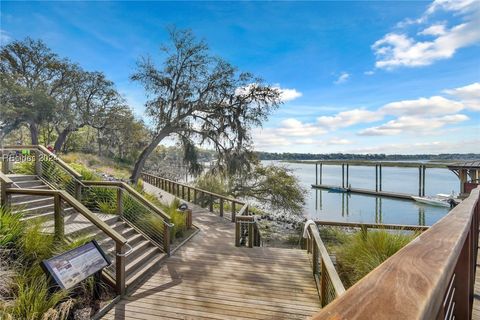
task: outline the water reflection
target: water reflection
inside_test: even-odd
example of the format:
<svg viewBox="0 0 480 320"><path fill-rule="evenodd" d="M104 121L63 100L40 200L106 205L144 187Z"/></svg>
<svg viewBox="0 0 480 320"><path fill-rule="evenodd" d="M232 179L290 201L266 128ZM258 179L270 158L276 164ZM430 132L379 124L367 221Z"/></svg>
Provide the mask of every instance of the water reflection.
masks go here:
<svg viewBox="0 0 480 320"><path fill-rule="evenodd" d="M430 225L434 223L449 211L447 208L428 206L408 200L394 199L375 196L346 193L337 193L322 189L311 189L315 196L315 212L310 214L311 218L319 220L348 221L355 222L376 223L397 224L420 225Z"/></svg>

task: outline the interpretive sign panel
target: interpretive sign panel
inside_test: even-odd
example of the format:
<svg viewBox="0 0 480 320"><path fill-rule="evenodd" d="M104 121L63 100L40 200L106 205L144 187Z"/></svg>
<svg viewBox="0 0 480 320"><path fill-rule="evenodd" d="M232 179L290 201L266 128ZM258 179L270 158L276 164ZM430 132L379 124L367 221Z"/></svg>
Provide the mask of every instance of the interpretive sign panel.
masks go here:
<svg viewBox="0 0 480 320"><path fill-rule="evenodd" d="M89 276L101 270L110 264L110 261L94 239L91 242L66 252L42 262L42 266L46 272L48 272L58 285L63 289L69 289Z"/></svg>

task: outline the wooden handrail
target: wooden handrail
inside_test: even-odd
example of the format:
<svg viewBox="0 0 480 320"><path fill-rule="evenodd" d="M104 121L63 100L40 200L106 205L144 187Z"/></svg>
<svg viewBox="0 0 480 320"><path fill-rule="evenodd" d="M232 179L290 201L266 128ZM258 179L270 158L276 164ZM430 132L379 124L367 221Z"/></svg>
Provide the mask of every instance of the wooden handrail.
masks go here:
<svg viewBox="0 0 480 320"><path fill-rule="evenodd" d="M118 187L124 189L144 205L155 213L163 218L167 223L171 223L171 217L155 205L149 201L142 195L137 191L129 185L124 182L120 181L91 181L83 180L82 183L86 186L97 186L114 187Z"/></svg>
<svg viewBox="0 0 480 320"><path fill-rule="evenodd" d="M429 226L402 225L394 224L382 224L364 223L342 222L330 221L316 220L315 223L319 226L334 226L343 227L356 228L377 229L400 230L417 231L421 231L428 230Z"/></svg>
<svg viewBox="0 0 480 320"><path fill-rule="evenodd" d="M315 315L313 319L441 319L454 317L458 319L471 319L476 263L478 248L478 235L480 208L480 187L472 191L469 197L452 210L444 217L346 291L343 295L335 300Z"/></svg>
<svg viewBox="0 0 480 320"><path fill-rule="evenodd" d="M70 174L77 179L81 179L82 175L72 168L57 156L45 147L41 145L27 145L25 146L21 145L15 146L9 145L11 146L3 146L2 149L5 150L23 150L21 149L37 150L41 152L49 157L59 164L60 166Z"/></svg>
<svg viewBox="0 0 480 320"><path fill-rule="evenodd" d="M9 194L22 194L26 195L49 196L53 196L58 195L66 202L70 205L102 231L110 237L117 243L125 244L127 241L123 236L113 229L100 219L87 208L71 195L65 191L61 190L33 189L23 188L10 188L6 190Z"/></svg>
<svg viewBox="0 0 480 320"><path fill-rule="evenodd" d="M317 263L316 259L320 259L322 264L322 271L315 269L318 267L313 265L314 275L317 276L320 272L320 277L328 277L333 287L336 297L342 295L345 291L345 289L332 262L330 257L317 229L316 225L308 225L308 232L313 241L313 250L317 249L319 254L316 258L316 252L312 252L314 256L313 263ZM326 285L324 280L320 280L320 283L316 283L320 288L322 302L322 306L328 304L323 295L327 290L321 286Z"/></svg>
<svg viewBox="0 0 480 320"><path fill-rule="evenodd" d="M13 182L7 175L0 171L0 181L7 184L13 184Z"/></svg>

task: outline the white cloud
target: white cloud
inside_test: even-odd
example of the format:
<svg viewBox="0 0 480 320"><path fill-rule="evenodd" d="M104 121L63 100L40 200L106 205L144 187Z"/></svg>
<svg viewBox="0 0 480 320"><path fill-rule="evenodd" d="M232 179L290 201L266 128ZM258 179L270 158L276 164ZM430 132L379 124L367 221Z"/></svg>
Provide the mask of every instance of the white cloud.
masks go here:
<svg viewBox="0 0 480 320"><path fill-rule="evenodd" d="M456 97L461 100L464 105L471 110L480 111L480 83L476 82L469 85L453 89L445 90L443 91L448 94Z"/></svg>
<svg viewBox="0 0 480 320"><path fill-rule="evenodd" d="M278 87L275 87L280 90L281 94L281 96L280 97L283 102L291 101L296 99L302 96L302 93L298 91L295 89L286 89Z"/></svg>
<svg viewBox="0 0 480 320"><path fill-rule="evenodd" d="M382 107L380 111L386 114L395 115L439 115L456 113L465 108L462 103L444 98L440 96L434 96L429 98L421 98L413 100L406 100L389 103Z"/></svg>
<svg viewBox="0 0 480 320"><path fill-rule="evenodd" d="M0 44L4 44L8 43L11 39L10 35L5 30L1 29L0 29Z"/></svg>
<svg viewBox="0 0 480 320"><path fill-rule="evenodd" d="M309 136L314 135L323 134L327 131L321 129L316 126L312 124L303 123L293 118L288 119L284 120L280 123L280 127L277 128L277 134L285 136Z"/></svg>
<svg viewBox="0 0 480 320"><path fill-rule="evenodd" d="M334 129L346 127L354 125L358 123L365 123L374 122L382 119L383 115L376 112L370 111L363 109L351 109L353 110L345 111L341 112L333 116L322 116L317 118L317 122L321 127L325 127L330 129Z"/></svg>
<svg viewBox="0 0 480 320"><path fill-rule="evenodd" d="M433 25L425 29L418 33L420 35L425 35L438 36L443 35L446 33L445 26L444 24L435 24L437 25Z"/></svg>
<svg viewBox="0 0 480 320"><path fill-rule="evenodd" d="M410 36L405 32L395 32L389 33L374 43L372 47L377 59L375 66L378 68L391 69L399 67L416 67L429 65L439 60L451 58L459 49L473 45L480 42L480 28L477 27L480 23L480 6L473 0L456 1L444 0L436 0L429 8L422 18L415 20L409 20L407 24L424 24L432 14L441 10L462 16L463 22L448 29L444 24L435 23L420 31L420 34L434 36L434 39L427 41L419 41Z"/></svg>
<svg viewBox="0 0 480 320"><path fill-rule="evenodd" d="M391 120L384 124L379 126L368 128L359 132L358 135L369 136L384 136L397 135L405 133L413 133L415 134L428 133L435 129L438 129L450 124L454 124L465 121L469 119L466 115L460 114L453 115L448 115L440 117L429 117L407 116L402 116L396 119Z"/></svg>
<svg viewBox="0 0 480 320"><path fill-rule="evenodd" d="M333 82L336 84L340 84L344 83L350 78L350 74L346 72L342 72L339 76L336 81Z"/></svg>
<svg viewBox="0 0 480 320"><path fill-rule="evenodd" d="M465 141L460 144L457 142L431 141L411 143L386 144L357 148L344 151L346 152L366 154L367 153L385 153L389 154L402 153L406 154L423 153L430 153L434 154L443 153L465 153L475 151L480 143L480 139L474 139Z"/></svg>
<svg viewBox="0 0 480 320"><path fill-rule="evenodd" d="M365 71L364 74L369 76L374 74L375 72L372 70L368 70L370 71Z"/></svg>

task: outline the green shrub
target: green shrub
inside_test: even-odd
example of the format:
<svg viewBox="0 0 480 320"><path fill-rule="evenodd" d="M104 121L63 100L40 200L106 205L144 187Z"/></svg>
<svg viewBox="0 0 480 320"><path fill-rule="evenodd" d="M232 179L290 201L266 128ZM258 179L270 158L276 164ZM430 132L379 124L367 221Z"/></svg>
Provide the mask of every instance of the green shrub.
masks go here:
<svg viewBox="0 0 480 320"><path fill-rule="evenodd" d="M98 204L98 208L100 212L107 214L116 214L117 212L117 210L116 203L114 203L110 201L99 201Z"/></svg>
<svg viewBox="0 0 480 320"><path fill-rule="evenodd" d="M19 162L14 164L12 171L16 174L34 175L36 174L35 169L35 163L31 161L27 161L29 162Z"/></svg>
<svg viewBox="0 0 480 320"><path fill-rule="evenodd" d="M399 232L390 232L383 230L378 231L358 232L345 238L345 242L336 249L339 274L345 285L349 287L355 283L415 238L416 234L407 234Z"/></svg>
<svg viewBox="0 0 480 320"><path fill-rule="evenodd" d="M49 282L45 275L43 274L33 277L28 273L20 274L15 278L16 289L15 287L13 304L7 306L5 312L13 319L27 319L31 320L40 319L45 319L44 315L68 297L68 291L60 290L53 293L50 292ZM62 317L58 317L55 319L66 319L67 313L69 312L65 312Z"/></svg>
<svg viewBox="0 0 480 320"><path fill-rule="evenodd" d="M19 248L22 253L22 256L28 261L32 261L39 262L52 256L54 248L54 239L52 235L43 233L42 230L42 221L38 220L26 227L22 236L19 242Z"/></svg>
<svg viewBox="0 0 480 320"><path fill-rule="evenodd" d="M24 229L24 225L21 220L22 214L20 213L13 213L10 208L4 207L0 207L0 247L11 246L16 243L18 239L20 239Z"/></svg>
<svg viewBox="0 0 480 320"><path fill-rule="evenodd" d="M89 169L83 165L78 163L70 163L69 165L76 171L80 174L82 175L82 179L84 180L93 181L100 181L101 179L95 172L95 171Z"/></svg>

